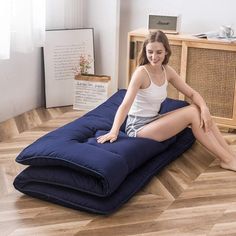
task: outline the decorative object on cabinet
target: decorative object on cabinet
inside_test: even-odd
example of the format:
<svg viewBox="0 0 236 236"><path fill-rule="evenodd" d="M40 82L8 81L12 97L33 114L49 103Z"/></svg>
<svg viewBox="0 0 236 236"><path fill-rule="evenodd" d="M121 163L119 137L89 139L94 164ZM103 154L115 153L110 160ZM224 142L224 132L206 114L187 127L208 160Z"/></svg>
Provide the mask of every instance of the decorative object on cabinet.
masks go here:
<svg viewBox="0 0 236 236"><path fill-rule="evenodd" d="M154 15L150 14L148 20L148 29L157 29L161 30L166 33L176 34L179 33L180 27L180 16L170 16L158 15Z"/></svg>

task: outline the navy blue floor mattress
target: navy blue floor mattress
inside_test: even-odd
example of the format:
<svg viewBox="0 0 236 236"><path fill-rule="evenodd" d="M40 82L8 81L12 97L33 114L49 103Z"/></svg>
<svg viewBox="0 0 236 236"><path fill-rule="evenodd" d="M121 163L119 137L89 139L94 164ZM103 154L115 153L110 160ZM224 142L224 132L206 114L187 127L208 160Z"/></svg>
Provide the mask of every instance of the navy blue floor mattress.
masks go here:
<svg viewBox="0 0 236 236"><path fill-rule="evenodd" d="M21 164L30 165L14 179L14 185L16 189L28 195L75 209L81 209L102 214L108 214L114 212L126 202L160 170L188 149L193 144L195 140L192 134L191 129L187 128L176 136L163 142L157 142L151 139L139 138L132 138L127 136L124 131L125 123L122 125L118 140L113 143L97 144L96 137L105 133L111 128L116 110L124 97L126 90L120 90L100 106L78 119L43 136L27 147L17 156L16 161ZM162 103L161 114L187 105L185 101L179 101L167 99Z"/></svg>

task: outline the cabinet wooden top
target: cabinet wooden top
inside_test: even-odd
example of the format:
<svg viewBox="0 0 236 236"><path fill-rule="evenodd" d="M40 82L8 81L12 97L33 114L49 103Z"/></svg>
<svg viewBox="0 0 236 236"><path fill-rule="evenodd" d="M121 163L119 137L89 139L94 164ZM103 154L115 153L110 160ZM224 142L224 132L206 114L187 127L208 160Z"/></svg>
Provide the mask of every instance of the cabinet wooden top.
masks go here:
<svg viewBox="0 0 236 236"><path fill-rule="evenodd" d="M169 40L184 41L204 43L216 44L229 45L235 47L236 47L236 42L227 42L222 40L214 39L207 39L199 38L190 34L170 34L166 33L167 36ZM149 34L149 30L144 28L140 28L129 32L129 36L141 37L145 37Z"/></svg>

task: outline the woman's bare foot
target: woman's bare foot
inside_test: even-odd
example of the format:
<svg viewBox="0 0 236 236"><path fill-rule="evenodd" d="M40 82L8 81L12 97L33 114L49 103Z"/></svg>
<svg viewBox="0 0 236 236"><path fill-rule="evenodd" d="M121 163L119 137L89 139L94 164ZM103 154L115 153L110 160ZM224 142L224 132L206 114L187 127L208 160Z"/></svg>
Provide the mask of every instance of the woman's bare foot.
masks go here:
<svg viewBox="0 0 236 236"><path fill-rule="evenodd" d="M233 157L231 161L225 162L221 161L220 164L220 165L222 168L234 171L236 171L236 157Z"/></svg>

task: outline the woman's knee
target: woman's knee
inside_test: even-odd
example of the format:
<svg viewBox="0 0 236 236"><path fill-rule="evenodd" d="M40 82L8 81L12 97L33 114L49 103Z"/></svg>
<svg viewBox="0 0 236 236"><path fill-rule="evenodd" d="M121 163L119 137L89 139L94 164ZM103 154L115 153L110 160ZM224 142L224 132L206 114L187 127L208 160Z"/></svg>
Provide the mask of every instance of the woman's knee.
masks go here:
<svg viewBox="0 0 236 236"><path fill-rule="evenodd" d="M200 110L198 106L194 104L192 104L188 106L189 111L189 115L190 115L192 121L200 121Z"/></svg>
<svg viewBox="0 0 236 236"><path fill-rule="evenodd" d="M191 104L188 106L187 107L191 113L197 115L195 114L200 114L200 111L197 105L193 104Z"/></svg>

